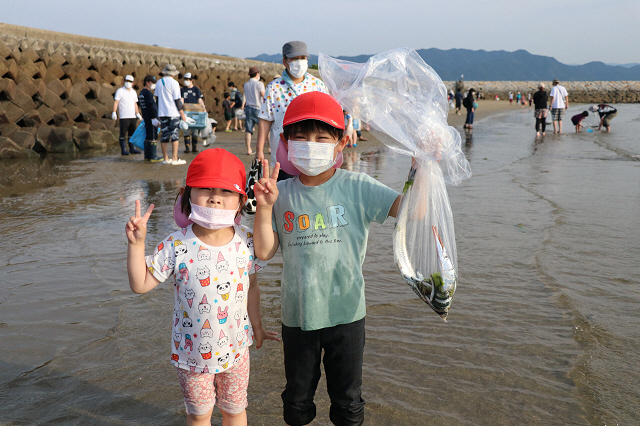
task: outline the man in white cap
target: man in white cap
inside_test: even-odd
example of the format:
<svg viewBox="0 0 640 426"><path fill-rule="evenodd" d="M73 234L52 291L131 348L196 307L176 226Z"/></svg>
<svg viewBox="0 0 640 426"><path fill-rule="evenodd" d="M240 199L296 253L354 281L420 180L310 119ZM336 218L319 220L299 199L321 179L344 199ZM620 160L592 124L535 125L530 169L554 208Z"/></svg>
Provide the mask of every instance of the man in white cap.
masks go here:
<svg viewBox="0 0 640 426"><path fill-rule="evenodd" d="M260 75L259 70L255 65L249 68L249 74L250 78L243 86L245 97L243 108L245 112L245 140L248 155L252 155L251 140L255 125L259 123L259 114L263 99L265 95L265 86L260 80Z"/></svg>
<svg viewBox="0 0 640 426"><path fill-rule="evenodd" d="M550 104L554 134L562 133L562 116L564 112L569 106L568 93L565 87L559 84L559 80L554 79L552 83L553 85L549 95L550 99Z"/></svg>
<svg viewBox="0 0 640 426"><path fill-rule="evenodd" d="M276 165L276 154L282 129L282 124L287 107L294 98L303 93L317 91L327 93L324 83L320 80L307 72L308 64L308 55L306 43L299 41L291 41L283 45L283 58L282 62L285 67L281 77L275 79L268 85L263 99L259 116L256 156L261 162L264 158L264 146L269 134L271 153L271 164ZM285 179L292 176L280 170L279 180Z"/></svg>
<svg viewBox="0 0 640 426"><path fill-rule="evenodd" d="M121 155L138 154L143 153L129 142L129 151L127 151L127 142L136 130L136 119L142 119L138 109L138 96L133 87L134 78L130 75L126 75L124 81L124 86L118 89L114 96L114 102L112 116L112 120L117 120L119 114L120 122L120 127L119 142L121 149Z"/></svg>
<svg viewBox="0 0 640 426"><path fill-rule="evenodd" d="M167 64L161 72L163 76L156 85L154 93L158 101L158 115L160 123L161 133L161 147L164 159L163 164L181 165L186 163L186 161L178 158L179 133L180 118L188 124L195 124L195 120L185 116L183 109L180 87L178 83L173 77L179 73L174 64ZM168 150L167 143L172 142L172 158L168 158Z"/></svg>
<svg viewBox="0 0 640 426"><path fill-rule="evenodd" d="M203 100L203 95L200 89L193 84L193 77L191 73L187 72L183 78L184 85L181 89L182 100L184 104L197 104L203 113L207 111ZM185 146L185 153L193 152L198 153L197 146L199 133L199 129L189 129L183 131Z"/></svg>

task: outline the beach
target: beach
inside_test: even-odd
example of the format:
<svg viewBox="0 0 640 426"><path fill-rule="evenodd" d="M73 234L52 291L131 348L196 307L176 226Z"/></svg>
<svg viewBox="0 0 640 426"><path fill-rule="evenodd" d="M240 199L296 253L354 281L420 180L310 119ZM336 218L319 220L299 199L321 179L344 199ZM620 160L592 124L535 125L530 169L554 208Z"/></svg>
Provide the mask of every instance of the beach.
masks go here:
<svg viewBox="0 0 640 426"><path fill-rule="evenodd" d="M640 343L638 318L640 237L636 223L638 186L627 184L640 179L640 152L637 141L639 106L621 104L610 134L599 132L575 134L565 121L565 134L535 139L533 111L501 101L480 101L472 133L463 131L464 114L448 117L462 135L463 151L471 163L473 177L448 189L455 221L460 283L446 324L414 294L395 269L391 242L394 220L372 225L364 268L367 306L363 396L367 403L365 424L376 425L567 425L637 424L640 419L637 348ZM187 167L144 163L140 156L121 157L114 146L105 151L47 156L41 160L0 161L0 233L9 249L0 252L0 366L0 424L145 424L168 425L184 423L184 407L175 371L169 361L172 284L167 282L145 295L133 295L127 283L125 222L132 214L135 200L156 206L149 223L148 248L177 228L172 219L173 200L185 178ZM248 416L250 425L282 424L280 393L284 385L282 346L268 341L261 349L252 348ZM346 151L343 168L368 174L397 190L402 190L410 159L393 153L365 132L368 141ZM281 258L279 253L259 275L265 328L279 330ZM244 154L243 132L220 133L213 146L232 150L248 165L253 157ZM313 425L328 425L329 403L323 378L317 393L318 416ZM213 425L221 425L220 412L215 409ZM577 104L566 115L583 110ZM179 154L189 161L195 155ZM242 221L251 226L250 215Z"/></svg>

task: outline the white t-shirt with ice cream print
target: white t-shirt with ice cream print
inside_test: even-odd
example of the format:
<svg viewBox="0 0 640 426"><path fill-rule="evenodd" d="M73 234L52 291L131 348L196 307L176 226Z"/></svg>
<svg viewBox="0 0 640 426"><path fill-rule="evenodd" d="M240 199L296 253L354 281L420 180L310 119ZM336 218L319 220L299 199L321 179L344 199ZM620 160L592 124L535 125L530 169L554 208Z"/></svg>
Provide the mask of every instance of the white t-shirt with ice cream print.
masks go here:
<svg viewBox="0 0 640 426"><path fill-rule="evenodd" d="M241 225L234 225L235 234L230 243L220 247L208 246L198 239L190 226L171 234L155 247L153 255L146 256L146 263L149 270L161 283L173 275L175 300L172 326L171 363L176 367L198 373L220 373L234 366L241 358L244 352L253 343L253 333L247 312L247 296L249 288L249 276L267 264L254 258L252 229Z"/></svg>

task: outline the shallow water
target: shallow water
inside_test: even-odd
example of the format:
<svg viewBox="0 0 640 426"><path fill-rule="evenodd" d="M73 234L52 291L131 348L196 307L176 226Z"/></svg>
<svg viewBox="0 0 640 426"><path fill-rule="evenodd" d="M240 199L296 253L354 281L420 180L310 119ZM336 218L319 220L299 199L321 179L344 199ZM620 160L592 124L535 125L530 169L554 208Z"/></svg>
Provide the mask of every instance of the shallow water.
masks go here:
<svg viewBox="0 0 640 426"><path fill-rule="evenodd" d="M457 187L448 187L456 226L460 283L446 324L412 293L394 268L391 241L393 220L372 227L365 266L366 294L368 304L363 392L366 403L366 424L377 425L612 425L640 424L640 314L640 230L636 223L640 209L640 105L621 105L611 133L572 133L535 140L533 112L518 110L480 121L462 143L475 175ZM171 425L184 423L184 409L174 369L168 363L172 289L168 282L142 297L129 291L126 272L126 238L122 229L137 199L156 205L149 228L149 242L158 241L175 228L171 218L172 201L187 169L161 167L120 160L116 154L76 159L46 157L35 171L27 163L15 162L0 164L0 233L5 249L0 252L0 424L64 424ZM267 341L261 350L253 349L248 415L250 424L282 424L280 393L284 384L281 345ZM370 174L395 189L401 189L410 161L367 141L347 157L344 167ZM279 279L282 263L278 254L260 277L263 318L267 328L279 330ZM315 425L328 425L328 399L322 379L317 395L318 415ZM222 424L217 411L212 424Z"/></svg>

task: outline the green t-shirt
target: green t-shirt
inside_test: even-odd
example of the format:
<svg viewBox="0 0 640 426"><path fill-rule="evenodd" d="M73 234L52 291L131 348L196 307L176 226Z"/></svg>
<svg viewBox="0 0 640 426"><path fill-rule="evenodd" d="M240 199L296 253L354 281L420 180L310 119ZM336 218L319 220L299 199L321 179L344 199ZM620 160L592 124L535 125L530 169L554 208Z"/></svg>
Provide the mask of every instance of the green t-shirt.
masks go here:
<svg viewBox="0 0 640 426"><path fill-rule="evenodd" d="M384 223L391 207L399 193L387 187L364 173L355 173L337 169L333 177L322 185L311 187L303 186L298 177L278 182L279 195L273 209L273 229L278 235L283 256L283 270L281 288L282 322L288 327L300 327L304 330L314 330L357 321L365 316L364 282L362 272L362 266L365 256L370 222Z"/></svg>

